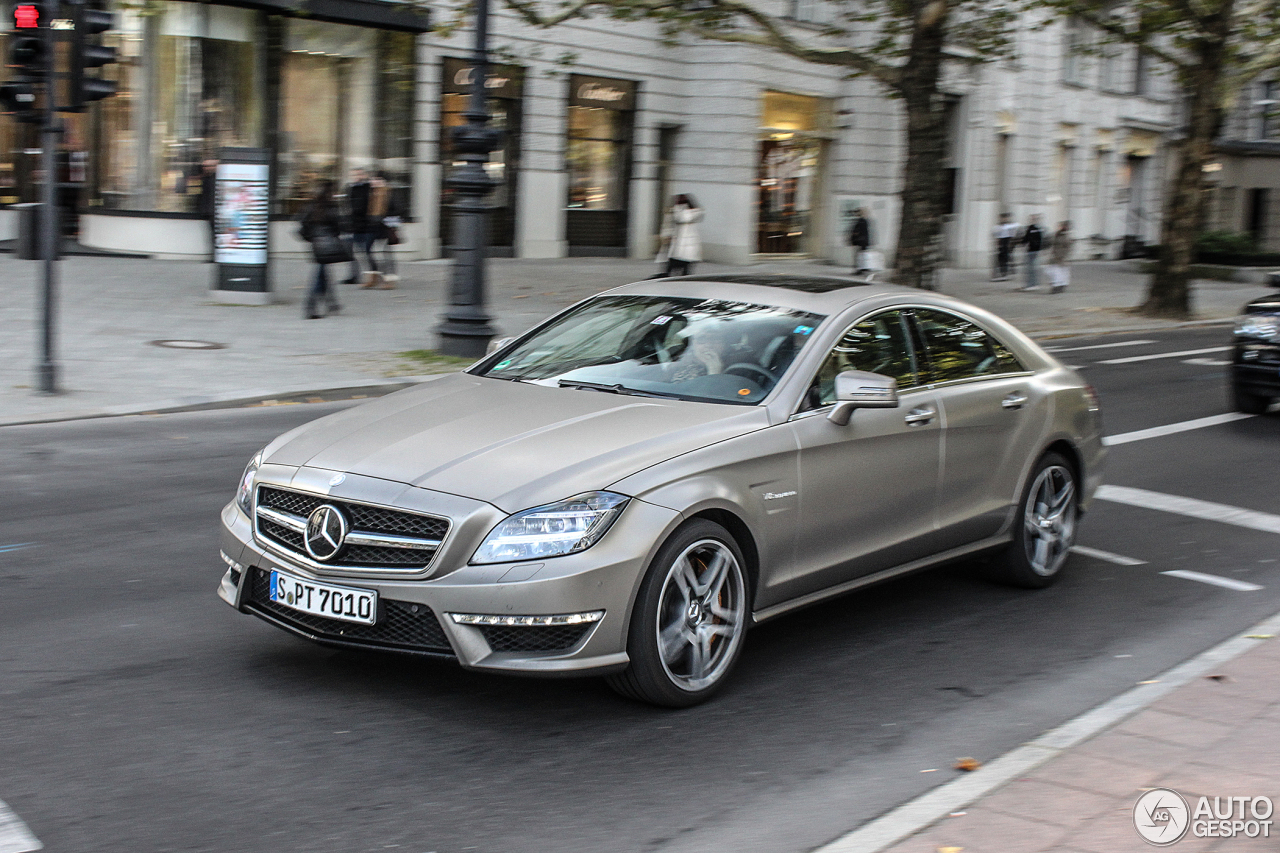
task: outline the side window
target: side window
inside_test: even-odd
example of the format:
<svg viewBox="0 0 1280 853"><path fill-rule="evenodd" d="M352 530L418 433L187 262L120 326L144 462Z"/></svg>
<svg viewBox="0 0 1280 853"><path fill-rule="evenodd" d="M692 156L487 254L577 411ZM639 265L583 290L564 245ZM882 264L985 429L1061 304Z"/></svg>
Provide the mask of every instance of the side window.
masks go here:
<svg viewBox="0 0 1280 853"><path fill-rule="evenodd" d="M835 377L841 372L855 370L876 373L896 378L900 389L910 388L918 384L912 349L909 344L904 319L900 311L888 311L859 322L848 329L828 355L816 374L808 392L805 404L807 410L835 403Z"/></svg>
<svg viewBox="0 0 1280 853"><path fill-rule="evenodd" d="M938 382L1023 371L1023 367L1006 347L980 327L968 320L946 312L916 309L914 313L916 324L926 349L929 377L931 382Z"/></svg>

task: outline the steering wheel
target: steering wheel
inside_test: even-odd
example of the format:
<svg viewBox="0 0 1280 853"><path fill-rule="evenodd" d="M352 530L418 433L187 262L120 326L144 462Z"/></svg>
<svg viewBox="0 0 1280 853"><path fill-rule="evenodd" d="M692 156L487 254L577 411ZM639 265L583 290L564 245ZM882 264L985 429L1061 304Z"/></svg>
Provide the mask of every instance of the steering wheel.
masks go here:
<svg viewBox="0 0 1280 853"><path fill-rule="evenodd" d="M722 372L726 374L731 374L737 372L741 375L744 373L756 375L753 377L748 374L747 378L751 378L762 377L767 381L761 384L765 387L772 387L777 381L776 377L768 370L756 364L749 362L739 362L724 368Z"/></svg>

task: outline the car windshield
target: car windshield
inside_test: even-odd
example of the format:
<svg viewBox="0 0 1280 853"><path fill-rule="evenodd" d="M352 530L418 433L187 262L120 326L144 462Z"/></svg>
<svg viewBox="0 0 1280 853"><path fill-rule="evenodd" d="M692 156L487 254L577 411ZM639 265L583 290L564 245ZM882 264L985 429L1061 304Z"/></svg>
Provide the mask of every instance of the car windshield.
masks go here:
<svg viewBox="0 0 1280 853"><path fill-rule="evenodd" d="M722 403L753 404L764 398L784 374L824 316L778 307L722 300L636 295L616 295L594 298L555 320L476 373L494 378L615 393L657 396Z"/></svg>

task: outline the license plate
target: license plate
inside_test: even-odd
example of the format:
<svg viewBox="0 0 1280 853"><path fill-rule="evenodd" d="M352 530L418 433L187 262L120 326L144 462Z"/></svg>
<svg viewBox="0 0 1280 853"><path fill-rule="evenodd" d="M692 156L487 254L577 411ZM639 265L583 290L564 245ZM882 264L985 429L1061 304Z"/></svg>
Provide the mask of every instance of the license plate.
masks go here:
<svg viewBox="0 0 1280 853"><path fill-rule="evenodd" d="M304 580L273 570L270 574L270 601L306 613L331 619L371 625L375 623L377 610L377 595L375 591L342 587Z"/></svg>

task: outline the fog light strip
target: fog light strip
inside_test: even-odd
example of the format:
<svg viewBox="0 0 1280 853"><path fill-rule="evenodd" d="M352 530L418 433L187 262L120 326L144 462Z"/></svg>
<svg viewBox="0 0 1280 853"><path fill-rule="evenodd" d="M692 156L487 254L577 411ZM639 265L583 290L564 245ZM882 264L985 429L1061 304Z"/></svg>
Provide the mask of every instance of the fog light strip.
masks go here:
<svg viewBox="0 0 1280 853"><path fill-rule="evenodd" d="M502 615L450 613L449 615L455 623L463 625L488 626L549 626L585 624L600 621L605 614L605 610L598 610L578 613L553 615Z"/></svg>
<svg viewBox="0 0 1280 853"><path fill-rule="evenodd" d="M245 569L245 566L232 559L224 552L220 552L220 555L223 561L233 570L243 573Z"/></svg>

